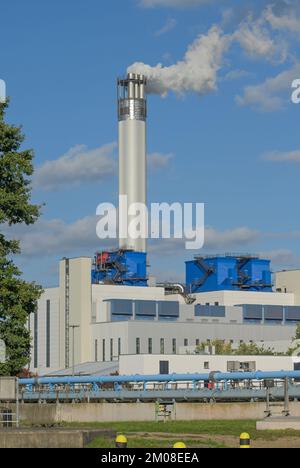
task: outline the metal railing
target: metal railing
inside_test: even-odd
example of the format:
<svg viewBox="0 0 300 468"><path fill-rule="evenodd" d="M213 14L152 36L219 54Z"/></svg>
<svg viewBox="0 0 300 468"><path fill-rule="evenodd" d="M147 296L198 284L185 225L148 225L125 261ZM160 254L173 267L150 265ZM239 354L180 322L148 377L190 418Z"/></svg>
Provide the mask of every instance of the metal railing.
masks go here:
<svg viewBox="0 0 300 468"><path fill-rule="evenodd" d="M247 372L227 373L213 372L209 374L160 375L148 376L137 375L133 376L88 377L45 378L20 380L20 400L25 401L75 401L162 401L168 400L181 401L256 401L277 400L286 400L288 391L288 398L300 399L300 386L297 381L300 377L300 371L283 371L279 372ZM266 383L272 381L274 385L270 389Z"/></svg>

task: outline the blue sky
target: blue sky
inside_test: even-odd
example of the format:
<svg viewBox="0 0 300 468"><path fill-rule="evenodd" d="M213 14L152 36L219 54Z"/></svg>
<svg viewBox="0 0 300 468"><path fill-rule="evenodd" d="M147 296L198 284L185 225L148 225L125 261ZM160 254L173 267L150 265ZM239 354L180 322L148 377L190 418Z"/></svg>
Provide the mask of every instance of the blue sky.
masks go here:
<svg viewBox="0 0 300 468"><path fill-rule="evenodd" d="M255 252L272 257L274 269L300 266L300 223L298 216L300 158L299 129L300 106L291 102L291 82L300 77L300 9L297 1L171 0L26 0L3 0L1 5L0 56L0 79L5 79L11 103L7 118L10 122L22 124L26 135L26 146L34 148L36 172L34 183L33 201L45 204L41 220L32 228L19 227L10 233L22 239L23 255L18 260L27 278L41 282L46 286L57 284L57 261L64 256L91 255L103 245L95 236L95 213L98 203L117 201L117 154L116 79L135 63L140 71L148 70L152 93L149 97L148 145L150 165L149 178L149 201L205 202L207 232L204 252ZM150 247L152 271L162 279L183 279L185 262L198 252L185 251L181 243L166 242ZM63 166L65 177L57 177ZM162 88L168 96L160 96Z"/></svg>

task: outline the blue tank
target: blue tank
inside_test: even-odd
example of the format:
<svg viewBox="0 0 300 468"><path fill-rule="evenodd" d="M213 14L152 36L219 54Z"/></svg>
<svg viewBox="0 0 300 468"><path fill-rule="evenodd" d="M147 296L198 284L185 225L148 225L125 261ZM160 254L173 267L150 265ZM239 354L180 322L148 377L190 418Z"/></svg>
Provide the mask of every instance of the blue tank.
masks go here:
<svg viewBox="0 0 300 468"><path fill-rule="evenodd" d="M119 250L117 251L110 251L100 252L96 254L92 272L92 284L109 284L127 286L137 286L144 287L148 286L147 269L147 254L142 252L128 251Z"/></svg>
<svg viewBox="0 0 300 468"><path fill-rule="evenodd" d="M186 286L187 292L192 293L231 290L241 290L265 292L272 292L272 283L271 276L270 261L252 256L239 256L223 255L225 256L197 257L191 261L186 262Z"/></svg>

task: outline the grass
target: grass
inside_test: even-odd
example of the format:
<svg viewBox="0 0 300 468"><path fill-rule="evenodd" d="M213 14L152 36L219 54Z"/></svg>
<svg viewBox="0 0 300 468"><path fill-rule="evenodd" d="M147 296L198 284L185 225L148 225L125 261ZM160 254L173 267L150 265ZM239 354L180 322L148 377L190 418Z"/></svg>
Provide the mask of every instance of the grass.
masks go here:
<svg viewBox="0 0 300 468"><path fill-rule="evenodd" d="M153 438L149 439L133 437L128 439L128 448L171 448L175 442L174 440L164 439L159 439ZM199 441L184 439L184 441L188 447L197 448L227 448L226 444L216 442L210 439L202 439L201 442ZM86 448L115 448L115 440L107 438L95 438Z"/></svg>
<svg viewBox="0 0 300 468"><path fill-rule="evenodd" d="M285 437L300 437L300 431L284 430L286 431L256 431L256 421L250 420L212 420L214 421L207 420L205 421L178 421L162 423L163 422L131 422L103 423L99 422L95 423L63 423L63 427L90 428L105 428L113 430L119 433L124 433L130 436L138 443L139 437L137 433L175 434L197 434L206 436L209 438L215 435L224 436L232 436L238 438L242 432L248 432L253 440L263 439L266 440L273 440ZM134 439L135 434L138 439ZM166 441L159 440L163 443Z"/></svg>

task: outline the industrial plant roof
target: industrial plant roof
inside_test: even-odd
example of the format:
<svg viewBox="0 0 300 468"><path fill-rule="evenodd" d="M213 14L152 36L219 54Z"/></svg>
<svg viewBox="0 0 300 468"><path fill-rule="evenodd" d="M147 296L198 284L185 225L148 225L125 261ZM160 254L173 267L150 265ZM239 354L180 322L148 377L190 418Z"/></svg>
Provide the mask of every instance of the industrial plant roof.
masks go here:
<svg viewBox="0 0 300 468"><path fill-rule="evenodd" d="M93 376L110 375L119 371L119 363L117 362L112 363L94 362L89 362L75 366L75 376ZM68 376L72 376L73 372L73 367L65 369L48 374L46 375L53 377Z"/></svg>

